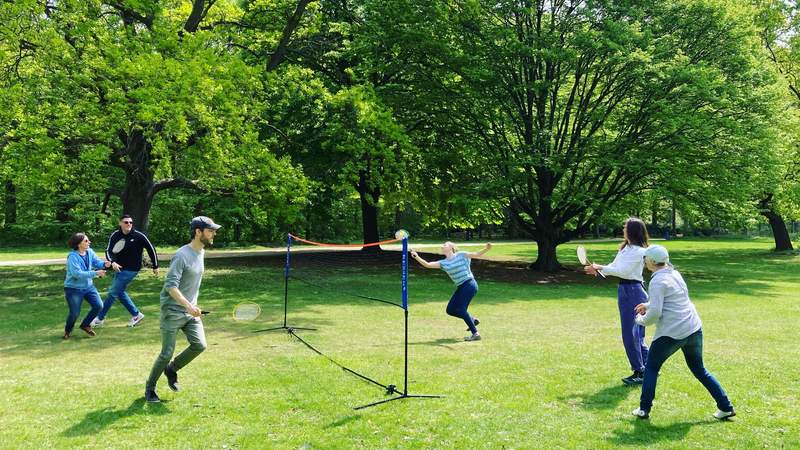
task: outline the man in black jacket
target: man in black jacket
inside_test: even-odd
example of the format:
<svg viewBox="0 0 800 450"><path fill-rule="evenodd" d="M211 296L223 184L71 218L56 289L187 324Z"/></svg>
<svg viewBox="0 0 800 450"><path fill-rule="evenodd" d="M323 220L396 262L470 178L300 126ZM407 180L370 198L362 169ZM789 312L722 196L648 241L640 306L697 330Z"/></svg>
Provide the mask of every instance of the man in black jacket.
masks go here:
<svg viewBox="0 0 800 450"><path fill-rule="evenodd" d="M115 272L114 277L102 310L92 323L93 327L102 326L109 309L117 298L132 316L128 323L128 327L134 327L144 318L144 314L140 312L126 291L128 285L138 274L142 266L142 251L146 250L152 262L154 275L158 275L158 257L155 249L145 234L133 228L133 220L130 215L124 214L119 221L119 228L110 237L105 254L107 259L112 262L111 267Z"/></svg>

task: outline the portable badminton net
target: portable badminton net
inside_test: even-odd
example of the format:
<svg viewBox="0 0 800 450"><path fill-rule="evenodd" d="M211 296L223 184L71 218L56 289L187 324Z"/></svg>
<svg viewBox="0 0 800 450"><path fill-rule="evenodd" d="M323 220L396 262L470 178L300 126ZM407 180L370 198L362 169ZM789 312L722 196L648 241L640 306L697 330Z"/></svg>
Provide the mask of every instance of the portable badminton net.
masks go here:
<svg viewBox="0 0 800 450"><path fill-rule="evenodd" d="M408 325L409 321L408 298L408 235L401 235L403 239L392 239L370 244L335 244L315 242L288 233L284 275L284 310L283 325L258 331L269 331L284 330L314 352L325 358L345 371L367 382L382 388L391 398L356 407L360 409L406 398L437 398L441 395L411 395L408 390ZM359 302L374 302L389 309L402 309L404 325L403 332L403 374L402 389L394 384L380 382L349 367L323 352L298 334L297 330L316 330L312 328L288 324L290 297L298 298L301 293L305 298L314 297L314 302L324 302L332 299ZM399 250L381 250L379 245L399 244Z"/></svg>

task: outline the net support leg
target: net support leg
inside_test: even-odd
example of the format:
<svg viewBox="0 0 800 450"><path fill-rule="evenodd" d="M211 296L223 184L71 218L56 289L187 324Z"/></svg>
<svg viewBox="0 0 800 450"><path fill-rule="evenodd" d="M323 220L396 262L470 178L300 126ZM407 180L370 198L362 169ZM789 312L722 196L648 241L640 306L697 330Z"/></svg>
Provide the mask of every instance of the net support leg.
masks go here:
<svg viewBox="0 0 800 450"><path fill-rule="evenodd" d="M298 327L296 326L292 327L287 325L288 307L288 283L290 271L292 236L291 234L287 234L287 249L284 272L284 313L283 324L282 326L258 330L255 330L254 333L275 331L282 330L291 334L293 330L303 330L316 331L315 328Z"/></svg>
<svg viewBox="0 0 800 450"><path fill-rule="evenodd" d="M397 393L399 396L375 402L353 408L355 410L359 410L379 405L397 400L401 400L415 398L443 398L443 395L412 395L408 394L408 310L404 308L404 382L402 394L394 388L391 384L387 390L387 394Z"/></svg>

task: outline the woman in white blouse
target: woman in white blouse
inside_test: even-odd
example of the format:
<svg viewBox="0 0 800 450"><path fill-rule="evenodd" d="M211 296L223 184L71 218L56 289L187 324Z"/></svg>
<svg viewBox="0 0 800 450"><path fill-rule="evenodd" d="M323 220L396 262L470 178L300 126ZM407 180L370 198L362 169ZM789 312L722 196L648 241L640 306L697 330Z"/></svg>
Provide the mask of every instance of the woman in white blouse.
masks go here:
<svg viewBox="0 0 800 450"><path fill-rule="evenodd" d="M622 340L633 374L621 380L627 385L642 384L644 369L647 361L648 349L644 342L645 332L644 327L635 323L635 306L646 301L647 295L643 285L644 253L648 245L649 236L644 222L638 218L630 218L625 221L623 232L624 240L613 262L607 265L593 264L584 267L585 273L595 275L599 272L606 276L614 276L619 278L618 295L618 307L620 316Z"/></svg>

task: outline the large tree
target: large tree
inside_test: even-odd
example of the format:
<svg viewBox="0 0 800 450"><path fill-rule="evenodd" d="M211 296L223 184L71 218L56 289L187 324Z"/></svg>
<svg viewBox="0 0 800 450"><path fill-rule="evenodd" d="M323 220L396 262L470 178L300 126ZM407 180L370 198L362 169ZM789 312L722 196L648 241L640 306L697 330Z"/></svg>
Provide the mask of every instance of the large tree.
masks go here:
<svg viewBox="0 0 800 450"><path fill-rule="evenodd" d="M797 219L800 194L798 186L800 182L800 138L798 117L800 117L800 38L798 34L800 27L800 10L796 2L789 2L774 0L766 0L759 3L760 7L759 24L762 29L762 38L769 59L785 82L786 92L791 99L785 109L783 133L775 150L777 158L773 168L764 179L757 203L759 213L767 219L773 232L776 250L793 250L792 242L784 218L787 215Z"/></svg>
<svg viewBox="0 0 800 450"><path fill-rule="evenodd" d="M538 257L531 267L549 271L559 269L555 247L586 231L610 208L627 196L672 180L729 179L733 167L745 167L758 161L751 156L770 135L764 132L773 113L773 94L762 87L771 83L769 72L758 64L759 45L749 11L721 1L648 1L644 2L507 0L498 2L470 1L440 2L409 9L406 23L382 22L382 27L401 35L426 33L419 53L407 63L420 68L419 85L436 86L450 97L446 117L468 132L479 156L486 187L509 206L515 221L538 241Z"/></svg>
<svg viewBox="0 0 800 450"><path fill-rule="evenodd" d="M159 2L155 1L23 1L10 6L3 3L4 38L16 44L24 56L11 61L14 70L5 73L29 86L27 108L13 131L16 146L29 146L32 137L43 136L55 145L56 157L68 170L66 188L75 192L78 182L85 187L86 177L71 176L78 170L92 170L93 183L90 188L120 197L123 210L133 215L139 228L147 229L152 201L160 191L176 188L233 192L240 188L254 189L248 180L259 179L261 191L268 193L279 180L303 178L286 159L277 160L259 135L256 124L261 106L251 100L266 80L263 74L282 63L281 39L274 45L275 54L253 67L244 63L230 43L230 28L216 23L245 14L236 4L211 0ZM28 163L54 159L53 152L29 152ZM281 28L288 37L296 27L291 15ZM294 2L301 15L309 1ZM75 160L95 162L86 166L70 165ZM274 172L289 172L295 175L282 178Z"/></svg>

